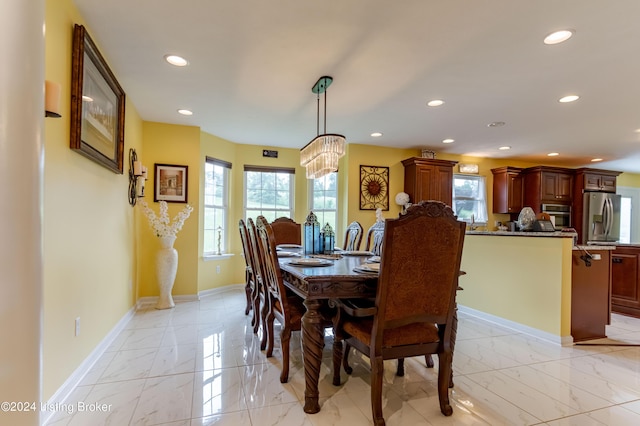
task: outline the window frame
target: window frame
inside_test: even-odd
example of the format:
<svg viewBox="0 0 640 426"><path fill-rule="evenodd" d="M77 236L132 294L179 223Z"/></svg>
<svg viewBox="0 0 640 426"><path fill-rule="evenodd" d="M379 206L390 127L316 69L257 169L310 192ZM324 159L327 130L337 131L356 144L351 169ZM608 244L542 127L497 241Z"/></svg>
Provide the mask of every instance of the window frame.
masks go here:
<svg viewBox="0 0 640 426"><path fill-rule="evenodd" d="M488 214L486 177L478 174L473 174L453 173L452 190L452 208L459 220L469 223L473 223L470 218L464 218L460 217L456 209L456 200L470 200L483 203L477 207L484 209L484 220L478 220L474 215L473 224L480 226L487 226L489 218ZM478 187L482 192L481 197L456 197L456 179L467 180L474 180L479 181Z"/></svg>
<svg viewBox="0 0 640 426"><path fill-rule="evenodd" d="M270 167L246 165L244 166L243 181L243 208L245 221L250 217L254 219L261 214L266 217L269 222L280 217L288 217L292 219L295 217L295 168L277 167ZM289 209L267 208L248 208L248 184L247 173L249 172L285 174L291 175L289 177L289 186L288 190L289 196ZM268 214L264 214L265 210L267 212L274 212L274 217L270 218ZM250 212L255 212L254 216L250 216Z"/></svg>
<svg viewBox="0 0 640 426"><path fill-rule="evenodd" d="M207 257L227 254L229 245L229 194L230 176L232 167L232 163L212 157L206 156L205 159L203 191L203 256ZM223 182L221 186L223 191L222 198L222 204L207 204L207 190L209 186L207 182L207 168L208 164L214 167L221 167L223 170ZM222 215L221 224L214 224L213 230L207 227L207 210L213 210L214 216L216 211L222 211ZM204 248L207 246L207 239L206 232L214 230L213 250L208 251ZM215 231L219 226L222 230L221 237L220 254L216 249ZM214 182L213 194L215 194L215 179Z"/></svg>
<svg viewBox="0 0 640 426"><path fill-rule="evenodd" d="M316 215L323 228L327 222L323 219L326 212L333 212L335 216L335 222L331 225L337 236L338 218L338 207L339 203L338 190L338 172L332 172L318 179L325 179L331 175L335 176L336 187L335 188L335 209L330 209L322 208L324 209L315 208L314 201L316 192L314 186L316 179L308 179L308 198L307 202L309 211L313 211ZM321 191L326 200L326 189Z"/></svg>

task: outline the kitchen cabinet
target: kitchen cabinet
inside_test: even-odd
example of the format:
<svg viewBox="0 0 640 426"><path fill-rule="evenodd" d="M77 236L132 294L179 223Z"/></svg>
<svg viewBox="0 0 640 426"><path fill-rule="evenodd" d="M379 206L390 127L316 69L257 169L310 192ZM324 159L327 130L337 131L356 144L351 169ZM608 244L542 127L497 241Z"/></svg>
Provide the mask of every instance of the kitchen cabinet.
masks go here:
<svg viewBox="0 0 640 426"><path fill-rule="evenodd" d="M589 253L592 257L587 263L582 259L587 253L583 250L573 249L572 254L572 278L571 301L571 334L574 341L581 341L606 337L605 326L610 323L611 299L611 250L599 250L589 249Z"/></svg>
<svg viewBox="0 0 640 426"><path fill-rule="evenodd" d="M530 207L538 214L541 210L542 204L546 203L553 204L571 204L573 192L573 170L562 168L543 166L528 168L522 171L524 178L524 205Z"/></svg>
<svg viewBox="0 0 640 426"><path fill-rule="evenodd" d="M450 206L452 205L453 175L453 168L458 161L440 160L417 157L413 157L402 161L405 170L404 177L404 191L409 195L411 203L417 203L422 200L436 200L441 201Z"/></svg>
<svg viewBox="0 0 640 426"><path fill-rule="evenodd" d="M640 246L617 246L612 256L612 311L640 318Z"/></svg>
<svg viewBox="0 0 640 426"><path fill-rule="evenodd" d="M510 214L519 213L523 206L523 181L521 173L522 168L507 166L503 167L491 169L493 176L493 213Z"/></svg>
<svg viewBox="0 0 640 426"><path fill-rule="evenodd" d="M576 188L586 191L595 191L616 193L616 184L617 176L621 173L616 171L601 170L597 169L582 168L575 170Z"/></svg>
<svg viewBox="0 0 640 426"><path fill-rule="evenodd" d="M582 235L584 208L584 192L596 191L599 192L616 192L616 183L617 177L622 172L587 168L580 168L575 170L572 210L572 225L578 233L579 243L585 243L582 239Z"/></svg>

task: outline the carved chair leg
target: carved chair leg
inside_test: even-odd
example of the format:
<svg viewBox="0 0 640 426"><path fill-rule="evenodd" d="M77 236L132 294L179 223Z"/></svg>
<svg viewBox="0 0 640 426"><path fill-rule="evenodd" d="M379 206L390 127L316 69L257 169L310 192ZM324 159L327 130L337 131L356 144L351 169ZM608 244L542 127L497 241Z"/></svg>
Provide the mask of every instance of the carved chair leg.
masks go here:
<svg viewBox="0 0 640 426"><path fill-rule="evenodd" d="M351 347L351 345L347 342L345 345L343 357L343 367L346 373L350 375L352 373L353 369L349 366L348 362L348 358Z"/></svg>
<svg viewBox="0 0 640 426"><path fill-rule="evenodd" d="M443 415L450 416L453 412L449 399L449 387L452 371L452 356L451 352L446 351L438 354L439 363L438 380L438 389L440 408Z"/></svg>
<svg viewBox="0 0 640 426"><path fill-rule="evenodd" d="M274 325L275 315L270 311L267 316L265 329L266 331L267 339L266 356L271 357L273 353L274 342L275 338L274 333Z"/></svg>
<svg viewBox="0 0 640 426"><path fill-rule="evenodd" d="M371 402L374 425L379 426L384 426L385 422L383 417L382 406L382 387L384 367L382 357L371 358L372 375L371 380Z"/></svg>
<svg viewBox="0 0 640 426"><path fill-rule="evenodd" d="M428 368L433 368L434 366L434 362L432 356L433 355L427 354L429 355L425 355L425 361Z"/></svg>
<svg viewBox="0 0 640 426"><path fill-rule="evenodd" d="M291 334L291 330L288 326L284 325L282 326L281 337L282 363L282 370L280 378L281 383L285 383L288 381L289 371L289 351Z"/></svg>
<svg viewBox="0 0 640 426"><path fill-rule="evenodd" d="M262 351L266 349L269 337L268 335L267 318L269 314L269 309L268 302L266 299L260 311L261 320L260 321L262 328L262 338L260 347Z"/></svg>
<svg viewBox="0 0 640 426"><path fill-rule="evenodd" d="M338 386L341 384L340 375L340 369L341 363L343 356L343 344L341 340L335 339L333 345L333 385Z"/></svg>
<svg viewBox="0 0 640 426"><path fill-rule="evenodd" d="M397 367L396 376L401 377L403 377L405 372L404 367L404 358L400 358L398 359L397 360Z"/></svg>

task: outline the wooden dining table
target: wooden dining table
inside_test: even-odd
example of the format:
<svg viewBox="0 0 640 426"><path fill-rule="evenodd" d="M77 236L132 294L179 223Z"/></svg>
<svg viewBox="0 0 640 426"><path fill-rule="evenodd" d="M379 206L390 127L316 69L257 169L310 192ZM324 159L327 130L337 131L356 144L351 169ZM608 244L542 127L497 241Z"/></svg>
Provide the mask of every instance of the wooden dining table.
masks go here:
<svg viewBox="0 0 640 426"><path fill-rule="evenodd" d="M324 342L324 329L326 322L325 313L330 299L351 298L370 298L375 297L378 280L377 274L355 272L354 268L362 265L369 256L359 256L345 255L341 258L333 260L330 266L294 266L289 262L298 258L280 258L279 262L285 286L304 299L306 311L302 318L302 342L305 378L305 397L304 412L309 413L316 413L320 411L318 385Z"/></svg>
<svg viewBox="0 0 640 426"><path fill-rule="evenodd" d="M375 298L378 281L378 274L355 272L354 268L362 266L371 255L344 255L340 258L333 260L329 266L296 266L290 263L298 257L285 257L279 258L280 268L285 286L304 299L306 311L302 318L302 344L305 380L305 397L304 412L312 414L320 411L318 386L324 341L324 328L330 299L353 298ZM454 350L457 332L457 310L455 311L451 339L452 352ZM453 376L450 380L450 387L453 387ZM460 271L459 276L465 275L465 271Z"/></svg>

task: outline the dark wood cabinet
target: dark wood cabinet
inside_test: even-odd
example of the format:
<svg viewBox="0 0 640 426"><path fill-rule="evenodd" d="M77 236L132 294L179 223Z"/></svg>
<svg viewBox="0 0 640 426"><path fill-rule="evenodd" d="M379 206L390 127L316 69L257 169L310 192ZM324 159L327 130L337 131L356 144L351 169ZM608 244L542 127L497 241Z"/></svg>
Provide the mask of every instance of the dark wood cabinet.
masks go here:
<svg viewBox="0 0 640 426"><path fill-rule="evenodd" d="M616 191L616 178L619 173L617 171L615 175L610 175L599 173L589 172L581 173L582 179L582 186L584 190L589 191L595 191L615 193Z"/></svg>
<svg viewBox="0 0 640 426"><path fill-rule="evenodd" d="M491 169L493 176L493 213L510 214L516 214L520 212L523 206L523 181L521 173L522 168L505 166L498 168Z"/></svg>
<svg viewBox="0 0 640 426"><path fill-rule="evenodd" d="M542 166L527 168L522 171L524 186L524 199L523 204L530 207L538 214L541 210L542 204L571 204L573 197L573 170L562 168Z"/></svg>
<svg viewBox="0 0 640 426"><path fill-rule="evenodd" d="M610 287L611 283L611 250L590 250L589 252L593 257L589 262L589 266L581 258L585 252L581 250L573 250L572 257L571 321L571 334L575 342L606 337L605 326L610 323L611 297Z"/></svg>
<svg viewBox="0 0 640 426"><path fill-rule="evenodd" d="M453 178L453 168L458 161L430 159L418 157L414 157L401 161L405 169L404 186L404 191L409 195L411 203L417 203L422 200L439 200L451 206L452 202Z"/></svg>
<svg viewBox="0 0 640 426"><path fill-rule="evenodd" d="M572 225L578 233L578 242L583 244L582 237L584 202L584 193L592 191L603 192L609 192L616 193L617 176L622 172L587 168L580 168L575 170L574 179L574 184L572 210Z"/></svg>
<svg viewBox="0 0 640 426"><path fill-rule="evenodd" d="M612 256L612 311L640 318L640 246L617 246Z"/></svg>

